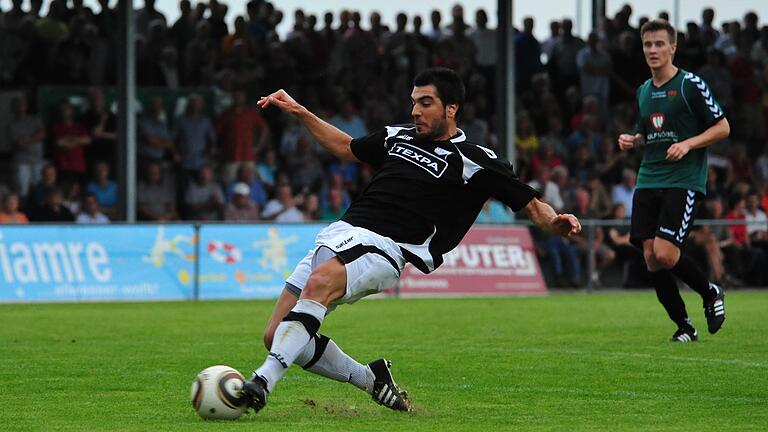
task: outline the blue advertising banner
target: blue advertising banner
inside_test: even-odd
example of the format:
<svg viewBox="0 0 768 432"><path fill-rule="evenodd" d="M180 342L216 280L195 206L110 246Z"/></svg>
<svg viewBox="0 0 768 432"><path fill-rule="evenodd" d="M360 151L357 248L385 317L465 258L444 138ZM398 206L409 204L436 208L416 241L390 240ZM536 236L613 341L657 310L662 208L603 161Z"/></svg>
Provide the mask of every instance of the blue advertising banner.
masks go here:
<svg viewBox="0 0 768 432"><path fill-rule="evenodd" d="M200 229L199 295L201 299L226 298L277 298L284 287L285 279L289 276L298 262L313 248L316 235L325 225L265 225L238 224L234 225L203 225Z"/></svg>
<svg viewBox="0 0 768 432"><path fill-rule="evenodd" d="M38 226L0 226L0 301L49 301L190 299L193 295L193 287L196 240L194 226L188 225Z"/></svg>

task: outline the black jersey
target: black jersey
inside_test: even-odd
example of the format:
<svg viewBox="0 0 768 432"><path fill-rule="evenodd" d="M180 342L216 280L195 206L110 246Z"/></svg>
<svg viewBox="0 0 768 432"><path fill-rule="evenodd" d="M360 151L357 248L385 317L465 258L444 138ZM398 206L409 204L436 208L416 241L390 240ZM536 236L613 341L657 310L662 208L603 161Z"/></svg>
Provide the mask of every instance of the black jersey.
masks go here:
<svg viewBox="0 0 768 432"><path fill-rule="evenodd" d="M377 170L369 183L342 217L343 221L390 238L399 244L406 259L424 273L430 273L443 262L442 255L455 248L472 225L486 200L491 196L517 211L521 210L535 197L541 196L536 190L519 181L508 161L499 157L491 150L466 141L466 137L461 129L452 139L445 141L426 141L419 139L414 125L387 126L381 131L352 141L351 150L359 160L369 163Z"/></svg>

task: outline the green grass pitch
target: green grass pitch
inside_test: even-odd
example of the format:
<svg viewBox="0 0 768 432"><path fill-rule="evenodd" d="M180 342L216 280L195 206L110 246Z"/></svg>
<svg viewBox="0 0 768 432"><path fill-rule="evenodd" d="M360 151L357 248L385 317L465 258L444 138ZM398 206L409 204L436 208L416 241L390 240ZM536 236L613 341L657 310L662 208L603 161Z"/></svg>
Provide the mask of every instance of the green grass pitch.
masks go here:
<svg viewBox="0 0 768 432"><path fill-rule="evenodd" d="M260 334L272 307L272 301L0 305L0 430L89 431L474 431L521 430L554 431L592 430L597 431L768 431L768 292L731 292L727 294L727 320L719 335L708 335L699 300L690 292L684 296L701 337L696 344L673 344L666 341L674 329L652 292L557 295L535 298L519 298L371 300L340 308L330 315L321 329L350 354L364 362L384 355L393 361L396 380L413 396L415 412L395 413L373 403L367 395L349 385L326 380L294 367L278 385L266 408L257 415L249 414L236 421L203 421L192 411L188 391L197 372L212 364L228 364L247 374L265 358Z"/></svg>

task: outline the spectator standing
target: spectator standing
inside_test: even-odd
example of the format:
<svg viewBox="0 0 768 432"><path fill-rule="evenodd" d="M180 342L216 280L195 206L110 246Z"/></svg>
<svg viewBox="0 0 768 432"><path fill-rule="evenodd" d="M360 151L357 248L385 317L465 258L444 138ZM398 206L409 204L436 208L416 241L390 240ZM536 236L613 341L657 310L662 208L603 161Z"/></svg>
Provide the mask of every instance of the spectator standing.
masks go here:
<svg viewBox="0 0 768 432"><path fill-rule="evenodd" d="M163 26L167 26L167 22L165 16L155 8L155 0L145 0L143 8L137 11L134 19L135 26L135 30L138 35L144 35L147 33L151 23L158 20L162 22Z"/></svg>
<svg viewBox="0 0 768 432"><path fill-rule="evenodd" d="M111 171L116 168L117 160L117 118L111 111L106 108L102 90L98 88L91 88L88 92L88 105L86 110L81 117L81 122L88 132L91 138L91 144L87 146L85 155L88 167L94 167L98 161L104 161L108 163Z"/></svg>
<svg viewBox="0 0 768 432"><path fill-rule="evenodd" d="M572 33L573 25L571 19L565 19L562 23L560 37L553 47L551 61L555 75L551 80L556 86L557 93L563 95L568 87L579 84L579 70L576 59L579 52L585 45L583 40Z"/></svg>
<svg viewBox="0 0 768 432"><path fill-rule="evenodd" d="M514 38L516 67L516 86L519 91L530 88L531 79L534 75L540 73L543 69L541 61L541 47L539 42L533 34L534 24L534 19L531 17L525 17L523 23L523 31L518 33Z"/></svg>
<svg viewBox="0 0 768 432"><path fill-rule="evenodd" d="M43 158L45 133L42 121L36 116L29 115L26 97L21 94L12 99L11 104L12 117L9 123L7 131L7 137L12 146L16 186L21 196L26 197L32 184L39 182L45 162Z"/></svg>
<svg viewBox="0 0 768 432"><path fill-rule="evenodd" d="M86 130L80 123L75 120L74 110L71 104L67 102L63 102L59 107L59 116L58 121L53 127L53 137L56 150L55 155L56 164L59 171L59 175L64 179L77 182L82 182L87 172L84 147L91 143L91 139Z"/></svg>
<svg viewBox="0 0 768 432"><path fill-rule="evenodd" d="M612 71L612 65L610 55L599 46L599 40L597 32L590 32L586 46L579 51L576 58L576 62L579 68L581 92L582 96L592 96L596 97L599 105L599 112L602 119L606 119L608 112L608 104L610 93L610 78Z"/></svg>
<svg viewBox="0 0 768 432"><path fill-rule="evenodd" d="M243 163L251 164L252 168L255 164L257 154L268 145L269 127L258 112L247 104L247 98L244 91L238 89L233 96L233 105L222 113L217 123L217 134L222 146L225 165L225 180L230 181L234 179L238 168ZM255 137L258 132L258 138Z"/></svg>
<svg viewBox="0 0 768 432"><path fill-rule="evenodd" d="M489 85L488 86L486 96L491 97L494 93L495 74L497 58L497 43L496 30L487 28L488 19L487 12L483 9L477 9L475 16L476 27L469 31L469 37L477 48L477 55L475 59L476 67Z"/></svg>
<svg viewBox="0 0 768 432"><path fill-rule="evenodd" d="M181 165L186 177L193 177L202 166L209 163L209 156L213 150L216 140L216 135L212 122L203 112L203 98L198 94L192 94L188 97L185 114L177 119L173 134L177 148L180 153Z"/></svg>
<svg viewBox="0 0 768 432"><path fill-rule="evenodd" d="M145 166L151 162L160 162L171 154L175 159L176 153L172 136L165 119L165 111L162 98L156 97L151 100L143 115L138 122L138 153L140 157L140 164Z"/></svg>

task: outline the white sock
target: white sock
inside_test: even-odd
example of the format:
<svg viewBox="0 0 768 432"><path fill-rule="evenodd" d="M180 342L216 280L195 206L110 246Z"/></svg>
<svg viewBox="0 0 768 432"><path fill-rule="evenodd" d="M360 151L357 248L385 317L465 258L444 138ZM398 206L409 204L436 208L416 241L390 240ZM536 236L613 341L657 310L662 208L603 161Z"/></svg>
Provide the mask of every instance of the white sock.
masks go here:
<svg viewBox="0 0 768 432"><path fill-rule="evenodd" d="M319 359L307 369L306 366L315 356L318 345L319 338L314 338L307 343L295 360L296 364L306 368L305 370L330 379L342 382L348 382L368 393L372 392L375 377L368 367L358 362L340 349L334 341L323 336L318 337L327 339L327 344L321 354Z"/></svg>
<svg viewBox="0 0 768 432"><path fill-rule="evenodd" d="M297 319L305 320L310 326L314 326L312 333L316 332L323 320L327 309L321 304L312 300L300 299L283 322L279 324L274 335L271 351L263 365L253 372L266 380L268 392L272 392L276 384L308 343L312 340L313 336L302 321Z"/></svg>

